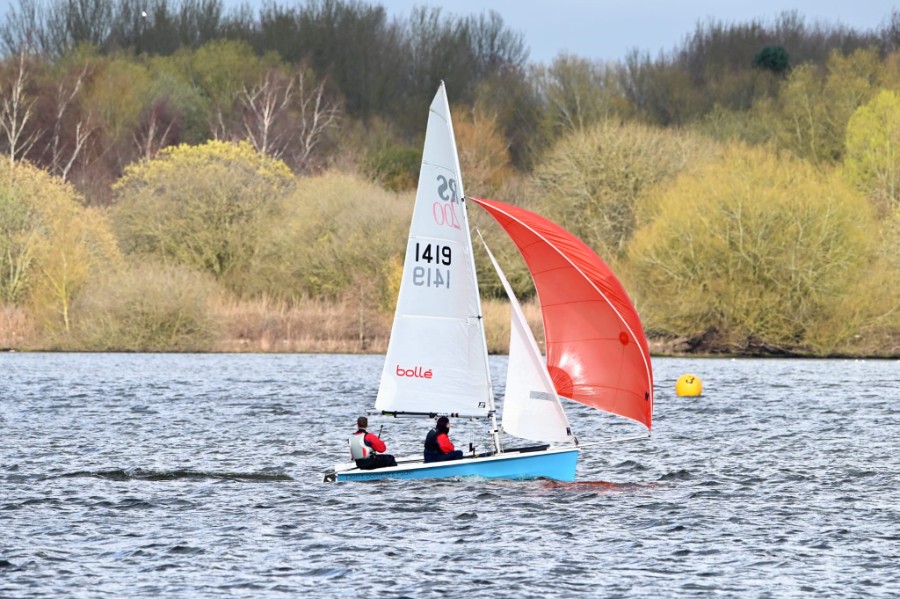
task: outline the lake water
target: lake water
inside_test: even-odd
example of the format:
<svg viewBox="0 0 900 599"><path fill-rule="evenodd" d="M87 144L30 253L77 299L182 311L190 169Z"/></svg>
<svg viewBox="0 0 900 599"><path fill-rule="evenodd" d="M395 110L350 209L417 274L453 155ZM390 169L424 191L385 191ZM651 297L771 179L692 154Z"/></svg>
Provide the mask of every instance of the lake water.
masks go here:
<svg viewBox="0 0 900 599"><path fill-rule="evenodd" d="M372 408L382 361L381 356L34 354L0 354L0 596L5 597L573 597L900 597L900 367L897 361L654 359L657 395L653 436L647 440L585 448L573 485L536 481L390 481L324 484L322 473L344 457L356 417ZM582 443L633 434L641 428L577 405L566 404L575 431ZM419 452L428 423L420 420L371 419L394 453ZM674 380L688 371L704 380L703 397L676 398ZM481 441L482 431L461 421L453 432L457 445ZM502 393L503 358L495 360L496 391Z"/></svg>

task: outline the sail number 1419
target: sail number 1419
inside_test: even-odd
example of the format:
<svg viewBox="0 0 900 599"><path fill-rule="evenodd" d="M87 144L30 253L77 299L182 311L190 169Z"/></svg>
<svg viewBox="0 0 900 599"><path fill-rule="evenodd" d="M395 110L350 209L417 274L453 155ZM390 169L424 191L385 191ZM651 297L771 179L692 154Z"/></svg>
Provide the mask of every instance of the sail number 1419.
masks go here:
<svg viewBox="0 0 900 599"><path fill-rule="evenodd" d="M415 246L415 263L426 262L427 266L415 265L412 272L414 285L439 288L443 287L450 288L450 268L440 268L444 266L449 267L452 261L452 250L450 246L435 244L421 244L417 242Z"/></svg>

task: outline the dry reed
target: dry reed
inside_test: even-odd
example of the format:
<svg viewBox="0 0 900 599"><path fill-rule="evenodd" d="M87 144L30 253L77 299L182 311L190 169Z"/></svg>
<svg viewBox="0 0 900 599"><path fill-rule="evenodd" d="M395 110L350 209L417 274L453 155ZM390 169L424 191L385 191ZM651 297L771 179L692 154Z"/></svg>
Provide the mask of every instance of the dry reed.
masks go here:
<svg viewBox="0 0 900 599"><path fill-rule="evenodd" d="M493 354L505 354L509 352L510 318L510 307L508 301L496 299L488 299L483 301L483 311L485 326L485 333L489 352ZM522 303L523 312L538 343L539 348L543 351L543 328L539 304L532 302Z"/></svg>
<svg viewBox="0 0 900 599"><path fill-rule="evenodd" d="M333 301L309 298L290 304L265 297L253 300L219 299L210 306L212 320L218 323L219 337L213 341L211 349L216 352L309 353L382 353L386 351L391 327L392 315L351 297ZM42 343L40 336L23 309L0 304L0 349L24 350L41 349ZM488 350L491 354L506 354L509 348L509 305L506 301L492 299L483 301L483 310ZM541 348L544 342L539 307L533 303L525 303L523 309Z"/></svg>
<svg viewBox="0 0 900 599"><path fill-rule="evenodd" d="M228 352L378 353L385 352L390 331L390 316L352 299L333 301L311 298L289 304L265 298L250 301L223 300L214 307L215 317L223 326L223 335L214 345L215 351Z"/></svg>
<svg viewBox="0 0 900 599"><path fill-rule="evenodd" d="M251 301L224 300L214 307L216 318L223 326L223 335L214 345L215 351L228 352L375 353L384 353L387 348L391 324L391 315L368 306L361 307L353 298L331 301L309 298L290 305L265 298ZM509 348L509 303L499 300L486 300L483 306L488 352L506 354ZM532 303L525 303L522 308L541 346L543 338L539 307Z"/></svg>
<svg viewBox="0 0 900 599"><path fill-rule="evenodd" d="M35 332L33 323L23 308L4 304L0 304L0 350L21 350L30 348L34 344Z"/></svg>

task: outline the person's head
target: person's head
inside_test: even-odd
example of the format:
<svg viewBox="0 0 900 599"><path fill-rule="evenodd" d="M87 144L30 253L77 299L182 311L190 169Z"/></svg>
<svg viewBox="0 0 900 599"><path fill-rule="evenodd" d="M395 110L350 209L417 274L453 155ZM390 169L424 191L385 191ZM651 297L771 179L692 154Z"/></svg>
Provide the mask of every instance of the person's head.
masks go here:
<svg viewBox="0 0 900 599"><path fill-rule="evenodd" d="M359 429L366 429L368 425L368 422L367 417L363 416L359 416L357 420L357 425Z"/></svg>
<svg viewBox="0 0 900 599"><path fill-rule="evenodd" d="M437 419L436 428L440 432L445 432L449 431L450 423L449 418L445 416L441 416Z"/></svg>

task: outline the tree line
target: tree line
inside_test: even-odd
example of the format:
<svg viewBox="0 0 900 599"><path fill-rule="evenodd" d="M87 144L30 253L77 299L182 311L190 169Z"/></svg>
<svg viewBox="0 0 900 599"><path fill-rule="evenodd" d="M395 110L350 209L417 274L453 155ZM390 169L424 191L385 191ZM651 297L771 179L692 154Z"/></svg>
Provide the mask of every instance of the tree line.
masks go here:
<svg viewBox="0 0 900 599"><path fill-rule="evenodd" d="M447 82L467 192L502 196L547 214L586 240L626 279L652 336L694 350L778 353L897 355L900 236L900 13L893 12L878 31L858 32L839 26L808 25L797 13L785 13L771 23L700 23L678 48L653 58L635 49L621 62L605 63L562 53L548 65L528 63L526 42L494 13L463 17L424 7L391 21L378 3L326 0L225 11L219 0L168 1L20 0L0 27L0 149L7 157L0 175L0 297L7 310L25 311L50 346L106 348L110 338L131 349L200 348L218 333L206 305L212 295L295 304L310 298L350 302L361 326L390 312L399 280L408 198L418 172L425 112L439 80ZM515 286L526 297L533 291L510 246L500 248ZM499 296L500 289L483 276L484 290ZM155 293L142 280L170 291Z"/></svg>

